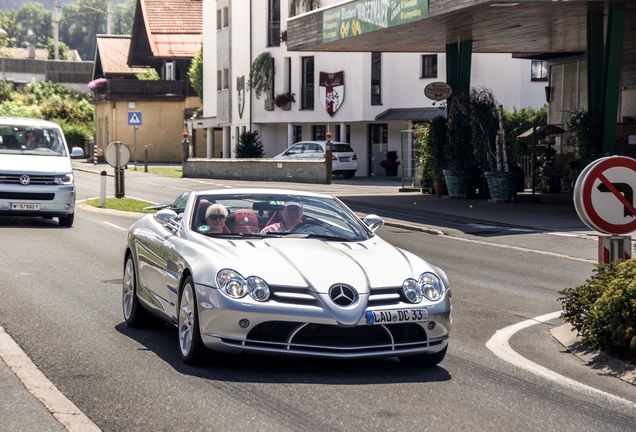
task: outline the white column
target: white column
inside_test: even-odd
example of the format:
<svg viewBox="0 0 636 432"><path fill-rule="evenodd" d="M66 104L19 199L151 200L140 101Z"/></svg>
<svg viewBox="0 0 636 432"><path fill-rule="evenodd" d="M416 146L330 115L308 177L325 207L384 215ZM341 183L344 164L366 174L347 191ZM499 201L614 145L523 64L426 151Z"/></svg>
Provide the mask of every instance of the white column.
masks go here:
<svg viewBox="0 0 636 432"><path fill-rule="evenodd" d="M346 129L346 124L345 122L341 122L340 125L340 141L345 142L347 142Z"/></svg>
<svg viewBox="0 0 636 432"><path fill-rule="evenodd" d="M293 143L293 124L291 123L287 123L287 147L290 147Z"/></svg>
<svg viewBox="0 0 636 432"><path fill-rule="evenodd" d="M206 129L207 133L206 140L206 156L208 159L213 158L213 146L214 128L210 127Z"/></svg>

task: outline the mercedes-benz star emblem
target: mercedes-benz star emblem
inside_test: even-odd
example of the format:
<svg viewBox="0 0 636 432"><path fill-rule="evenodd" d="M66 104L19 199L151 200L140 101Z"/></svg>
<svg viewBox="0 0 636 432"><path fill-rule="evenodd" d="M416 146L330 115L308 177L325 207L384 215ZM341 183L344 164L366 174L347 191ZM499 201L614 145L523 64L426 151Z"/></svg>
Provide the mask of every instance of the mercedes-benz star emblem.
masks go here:
<svg viewBox="0 0 636 432"><path fill-rule="evenodd" d="M350 306L356 303L358 299L358 294L351 286L340 284L338 284L331 287L329 293L330 298L334 304L341 307L345 307Z"/></svg>
<svg viewBox="0 0 636 432"><path fill-rule="evenodd" d="M28 185L30 183L30 179L28 175L22 175L19 180L22 185Z"/></svg>

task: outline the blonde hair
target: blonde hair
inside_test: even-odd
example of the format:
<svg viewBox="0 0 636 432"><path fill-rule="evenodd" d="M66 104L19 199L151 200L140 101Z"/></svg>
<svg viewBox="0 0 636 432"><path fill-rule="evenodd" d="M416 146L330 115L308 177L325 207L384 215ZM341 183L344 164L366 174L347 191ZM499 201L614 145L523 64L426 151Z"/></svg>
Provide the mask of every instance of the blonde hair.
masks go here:
<svg viewBox="0 0 636 432"><path fill-rule="evenodd" d="M208 207L206 211L205 216L206 220L210 215L223 215L226 219L229 213L227 209L224 205L219 203L215 203Z"/></svg>

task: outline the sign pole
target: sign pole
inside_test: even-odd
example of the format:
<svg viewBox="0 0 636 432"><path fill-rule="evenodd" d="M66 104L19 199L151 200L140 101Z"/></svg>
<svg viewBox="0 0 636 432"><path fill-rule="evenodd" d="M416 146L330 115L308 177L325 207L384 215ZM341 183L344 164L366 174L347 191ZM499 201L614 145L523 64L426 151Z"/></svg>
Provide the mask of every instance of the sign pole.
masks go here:
<svg viewBox="0 0 636 432"><path fill-rule="evenodd" d="M136 137L137 125L135 125L134 128L134 141L133 145L134 159L134 163L135 165L134 170L137 170L137 146L136 141L137 143Z"/></svg>

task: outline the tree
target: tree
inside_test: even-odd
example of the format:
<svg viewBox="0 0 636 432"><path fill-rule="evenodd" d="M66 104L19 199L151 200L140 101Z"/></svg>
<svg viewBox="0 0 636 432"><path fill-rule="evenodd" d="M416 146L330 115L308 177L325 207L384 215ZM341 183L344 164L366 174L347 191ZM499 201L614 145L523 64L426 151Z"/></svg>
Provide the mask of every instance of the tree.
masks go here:
<svg viewBox="0 0 636 432"><path fill-rule="evenodd" d="M32 2L24 3L16 12L15 17L15 23L20 26L19 33L16 35L18 47L31 42L27 40L29 36L28 33L30 29L33 34L33 43L38 47L42 47L46 46L48 39L53 37L53 30L52 13L44 9L42 3Z"/></svg>
<svg viewBox="0 0 636 432"><path fill-rule="evenodd" d="M67 45L62 41L58 41L58 60L70 60L69 55L69 49ZM55 60L55 52L54 41L53 39L49 39L45 47L48 51L48 60Z"/></svg>
<svg viewBox="0 0 636 432"><path fill-rule="evenodd" d="M21 28L15 21L15 16L16 12L12 11L0 10L0 28L6 32L6 37L2 38L0 42L0 46L15 47L17 46L17 36Z"/></svg>
<svg viewBox="0 0 636 432"><path fill-rule="evenodd" d="M88 60L92 60L95 54L96 34L106 34L106 20L107 0L78 0L77 3L63 6L59 29L60 39L64 40L69 47L78 51L82 59Z"/></svg>
<svg viewBox="0 0 636 432"><path fill-rule="evenodd" d="M203 67L202 48L192 59L190 67L188 71L188 76L191 84L193 88L197 93L201 101L203 101Z"/></svg>
<svg viewBox="0 0 636 432"><path fill-rule="evenodd" d="M290 11L289 12L289 16L291 17L295 16L301 12L301 10L307 12L316 9L320 7L320 0L291 0L289 6Z"/></svg>
<svg viewBox="0 0 636 432"><path fill-rule="evenodd" d="M113 34L130 35L132 32L132 23L133 23L137 0L126 0L125 3L114 6L112 17L112 28L111 30Z"/></svg>
<svg viewBox="0 0 636 432"><path fill-rule="evenodd" d="M250 69L250 74L248 82L248 88L253 89L258 100L263 93L269 94L274 82L274 75L275 71L274 60L270 53L267 51L260 54L253 62Z"/></svg>
<svg viewBox="0 0 636 432"><path fill-rule="evenodd" d="M264 154L263 147L257 132L246 131L241 133L239 138L239 142L236 146L235 151L236 158L262 158Z"/></svg>

